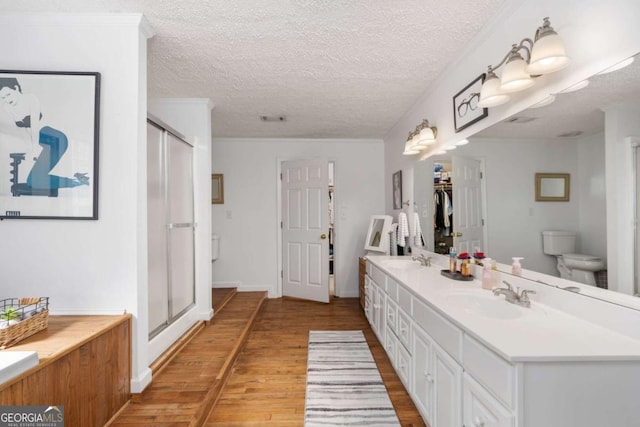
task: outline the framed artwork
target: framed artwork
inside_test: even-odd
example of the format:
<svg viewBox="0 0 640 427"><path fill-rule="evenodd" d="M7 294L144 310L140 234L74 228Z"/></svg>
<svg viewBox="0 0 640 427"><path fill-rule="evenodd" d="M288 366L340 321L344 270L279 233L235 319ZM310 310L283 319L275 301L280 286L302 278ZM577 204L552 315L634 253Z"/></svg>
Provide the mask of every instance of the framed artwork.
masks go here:
<svg viewBox="0 0 640 427"><path fill-rule="evenodd" d="M535 201L569 201L570 197L570 174L566 173L535 173Z"/></svg>
<svg viewBox="0 0 640 427"><path fill-rule="evenodd" d="M98 158L100 86L100 74L93 72L0 71L0 219L98 219Z"/></svg>
<svg viewBox="0 0 640 427"><path fill-rule="evenodd" d="M402 171L400 170L393 174L392 178L393 192L393 209L396 210L402 209Z"/></svg>
<svg viewBox="0 0 640 427"><path fill-rule="evenodd" d="M454 124L456 133L479 121L488 116L488 109L479 107L478 105L481 88L486 74L481 74L453 97L453 102Z"/></svg>
<svg viewBox="0 0 640 427"><path fill-rule="evenodd" d="M224 193L223 174L212 174L212 204L224 204Z"/></svg>

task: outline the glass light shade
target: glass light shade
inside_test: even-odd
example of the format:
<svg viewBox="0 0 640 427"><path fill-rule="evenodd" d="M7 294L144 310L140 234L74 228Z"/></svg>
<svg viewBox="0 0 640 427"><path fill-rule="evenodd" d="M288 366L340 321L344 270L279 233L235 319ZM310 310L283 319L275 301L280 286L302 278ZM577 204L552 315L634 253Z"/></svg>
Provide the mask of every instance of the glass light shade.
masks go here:
<svg viewBox="0 0 640 427"><path fill-rule="evenodd" d="M542 37L536 41L532 49L529 64L526 68L526 72L532 75L539 75L554 72L566 67L569 64L570 60L566 53L563 42L559 35L552 33Z"/></svg>
<svg viewBox="0 0 640 427"><path fill-rule="evenodd" d="M532 86L535 83L526 70L527 64L521 56L517 55L514 59L510 59L505 66L500 82L500 90L504 93L508 93L526 89Z"/></svg>
<svg viewBox="0 0 640 427"><path fill-rule="evenodd" d="M415 133L415 134L411 140L411 145L412 149L420 151L423 147L420 144L420 142L419 133Z"/></svg>
<svg viewBox="0 0 640 427"><path fill-rule="evenodd" d="M466 139L463 139L455 143L456 146L460 146L468 144L470 142Z"/></svg>
<svg viewBox="0 0 640 427"><path fill-rule="evenodd" d="M489 73L481 88L480 98L478 105L483 108L494 107L508 102L510 98L509 96L500 91L500 82L496 75L492 73Z"/></svg>
<svg viewBox="0 0 640 427"><path fill-rule="evenodd" d="M414 155L419 153L420 151L417 150L412 147L412 140L408 139L405 144L405 149L404 147L403 155Z"/></svg>
<svg viewBox="0 0 640 427"><path fill-rule="evenodd" d="M455 145L448 145L441 148L445 149L443 150L449 151L457 149L457 146Z"/></svg>
<svg viewBox="0 0 640 427"><path fill-rule="evenodd" d="M427 146L432 144L435 143L435 135L432 128L428 127L422 128L418 136L419 140L419 145L422 146Z"/></svg>

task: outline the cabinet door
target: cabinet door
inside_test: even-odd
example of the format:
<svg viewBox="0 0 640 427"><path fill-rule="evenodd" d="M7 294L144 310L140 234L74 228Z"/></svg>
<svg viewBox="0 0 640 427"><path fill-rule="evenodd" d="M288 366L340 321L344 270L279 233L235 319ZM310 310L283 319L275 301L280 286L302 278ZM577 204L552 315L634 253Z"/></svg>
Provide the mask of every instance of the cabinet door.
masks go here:
<svg viewBox="0 0 640 427"><path fill-rule="evenodd" d="M370 324L374 323L373 322L373 291L371 283L369 276L365 276L365 308L364 306L365 315Z"/></svg>
<svg viewBox="0 0 640 427"><path fill-rule="evenodd" d="M403 346L398 340L396 347L396 363L395 365L397 373L402 382L407 390L411 390L412 381L411 372L411 357L407 350Z"/></svg>
<svg viewBox="0 0 640 427"><path fill-rule="evenodd" d="M433 345L433 367L434 389L434 418L433 427L442 427L457 426L461 425L462 411L462 367L450 356L435 343Z"/></svg>
<svg viewBox="0 0 640 427"><path fill-rule="evenodd" d="M375 288L374 316L374 328L373 328L377 335L380 342L384 344L386 326L385 328L385 296L384 292L381 288L376 285ZM374 284L376 282L371 282Z"/></svg>
<svg viewBox="0 0 640 427"><path fill-rule="evenodd" d="M434 381L432 369L433 342L421 328L415 327L412 339L412 373L413 381L412 396L416 406L425 420L431 425L433 420L433 391Z"/></svg>
<svg viewBox="0 0 640 427"><path fill-rule="evenodd" d="M466 372L463 377L463 421L465 427L512 427L516 424L514 415L494 398L478 383L469 375Z"/></svg>

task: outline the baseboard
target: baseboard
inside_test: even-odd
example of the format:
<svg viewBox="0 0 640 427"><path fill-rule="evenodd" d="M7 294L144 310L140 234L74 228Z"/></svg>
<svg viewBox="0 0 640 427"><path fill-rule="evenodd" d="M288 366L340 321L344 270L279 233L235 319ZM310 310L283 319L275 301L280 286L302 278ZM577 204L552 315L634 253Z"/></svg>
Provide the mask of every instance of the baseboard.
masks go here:
<svg viewBox="0 0 640 427"><path fill-rule="evenodd" d="M152 379L152 370L148 367L141 372L141 374L136 377L131 379L130 385L132 394L138 394L142 393L147 386L151 383Z"/></svg>

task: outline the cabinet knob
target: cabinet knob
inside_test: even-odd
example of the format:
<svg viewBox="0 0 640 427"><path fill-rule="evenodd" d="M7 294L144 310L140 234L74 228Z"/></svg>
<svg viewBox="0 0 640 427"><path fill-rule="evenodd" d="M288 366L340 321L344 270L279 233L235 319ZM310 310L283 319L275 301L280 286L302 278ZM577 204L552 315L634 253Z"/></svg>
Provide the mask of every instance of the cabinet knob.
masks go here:
<svg viewBox="0 0 640 427"><path fill-rule="evenodd" d="M477 427L484 427L485 424L480 417L475 417L474 421L474 426Z"/></svg>
<svg viewBox="0 0 640 427"><path fill-rule="evenodd" d="M429 373L425 373L425 375L427 382L432 383L434 382L432 375Z"/></svg>

